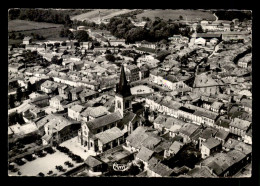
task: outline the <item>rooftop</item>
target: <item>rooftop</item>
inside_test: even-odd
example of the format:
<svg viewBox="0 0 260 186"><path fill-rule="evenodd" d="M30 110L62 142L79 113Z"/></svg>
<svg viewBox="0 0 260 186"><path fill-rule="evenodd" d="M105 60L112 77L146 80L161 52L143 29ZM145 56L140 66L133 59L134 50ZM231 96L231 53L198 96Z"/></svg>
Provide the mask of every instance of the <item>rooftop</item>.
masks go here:
<svg viewBox="0 0 260 186"><path fill-rule="evenodd" d="M102 132L95 135L97 139L98 138L103 144L106 144L113 141L113 140L118 139L118 138L123 136L124 134L119 128L115 127L112 128Z"/></svg>
<svg viewBox="0 0 260 186"><path fill-rule="evenodd" d="M210 138L208 139L204 142L202 142L203 145L210 149L212 149L216 147L222 143L218 140L214 138Z"/></svg>

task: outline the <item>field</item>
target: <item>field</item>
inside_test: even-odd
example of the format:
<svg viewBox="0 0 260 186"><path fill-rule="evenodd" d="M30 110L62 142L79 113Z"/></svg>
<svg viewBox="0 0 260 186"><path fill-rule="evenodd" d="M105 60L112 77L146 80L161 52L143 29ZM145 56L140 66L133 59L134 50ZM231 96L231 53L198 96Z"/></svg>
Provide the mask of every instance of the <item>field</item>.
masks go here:
<svg viewBox="0 0 260 186"><path fill-rule="evenodd" d="M109 19L115 16L119 16L117 15L128 13L135 10L136 9L129 10L131 9L96 9L89 12L75 16L72 16L71 19L74 20L78 20L82 21L84 20L91 21L95 22L98 21L99 17L99 10L100 12L101 19Z"/></svg>
<svg viewBox="0 0 260 186"><path fill-rule="evenodd" d="M31 34L32 33L37 34L44 37L46 41L47 40L66 40L66 38L60 38L59 35L60 31L63 27L63 25L57 24L47 23L41 22L37 22L21 20L13 20L8 22L8 32L12 31L11 30L15 31L15 34L21 33L25 35L26 36L30 36ZM18 44L22 43L22 40L18 40L10 39L8 40L8 44L12 45L13 44Z"/></svg>
<svg viewBox="0 0 260 186"><path fill-rule="evenodd" d="M209 11L193 10L184 10L178 9L180 10L173 10L167 9L165 10L158 9L154 10L146 10L142 13L137 15L137 19L142 20L142 17L148 17L152 20L154 20L155 17L159 17L165 20L170 20L168 19L174 20L179 19L180 14L183 18L185 20L187 15L187 20L190 21L196 21L204 19L210 20L214 20L216 19L214 15L210 12Z"/></svg>
<svg viewBox="0 0 260 186"><path fill-rule="evenodd" d="M37 22L22 20L10 20L12 21L8 21L8 31L20 31L33 30L38 29L55 28L60 27L63 25L50 23L41 22Z"/></svg>

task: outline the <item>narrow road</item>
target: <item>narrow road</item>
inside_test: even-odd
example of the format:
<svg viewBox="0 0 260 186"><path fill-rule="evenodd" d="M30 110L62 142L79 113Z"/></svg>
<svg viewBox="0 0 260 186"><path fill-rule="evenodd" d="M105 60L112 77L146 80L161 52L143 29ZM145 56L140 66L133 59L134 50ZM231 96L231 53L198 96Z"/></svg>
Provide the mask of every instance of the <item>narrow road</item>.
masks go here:
<svg viewBox="0 0 260 186"><path fill-rule="evenodd" d="M215 13L213 14L216 18L215 22L216 21L218 21L218 18Z"/></svg>
<svg viewBox="0 0 260 186"><path fill-rule="evenodd" d="M222 43L222 40L221 42L217 44L214 48L214 49L210 55L209 53L209 56L202 59L201 60L196 66L195 68L196 68L195 72L195 76L196 76L198 69L199 65L207 59L212 57L216 51L218 45Z"/></svg>
<svg viewBox="0 0 260 186"><path fill-rule="evenodd" d="M9 115L17 110L18 114L20 112L19 109L23 107L25 105L31 101L28 99L26 100L19 106L8 110L8 115Z"/></svg>

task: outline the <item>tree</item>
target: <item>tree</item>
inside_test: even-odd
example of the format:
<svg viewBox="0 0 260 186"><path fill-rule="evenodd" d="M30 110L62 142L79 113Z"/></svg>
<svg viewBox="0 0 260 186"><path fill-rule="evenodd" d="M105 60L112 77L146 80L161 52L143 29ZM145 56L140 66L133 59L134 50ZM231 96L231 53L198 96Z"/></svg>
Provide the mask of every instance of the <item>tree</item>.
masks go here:
<svg viewBox="0 0 260 186"><path fill-rule="evenodd" d="M65 20L65 22L64 26L67 27L72 27L72 22L73 24L72 20L71 20L69 15L65 15L64 22Z"/></svg>
<svg viewBox="0 0 260 186"><path fill-rule="evenodd" d="M196 28L197 33L202 33L203 31L202 27L199 23Z"/></svg>
<svg viewBox="0 0 260 186"><path fill-rule="evenodd" d="M76 32L75 35L75 39L76 39L80 42L85 42L89 40L89 36L87 32L83 30L80 30Z"/></svg>
<svg viewBox="0 0 260 186"><path fill-rule="evenodd" d="M60 65L62 61L60 58L59 60L57 56L53 56L51 60L52 63L55 64Z"/></svg>
<svg viewBox="0 0 260 186"><path fill-rule="evenodd" d="M60 43L59 42L55 42L54 45L56 48L60 46Z"/></svg>
<svg viewBox="0 0 260 186"><path fill-rule="evenodd" d="M115 62L115 57L113 55L109 54L108 54L105 56L106 60L107 60L111 62Z"/></svg>
<svg viewBox="0 0 260 186"><path fill-rule="evenodd" d="M15 103L15 100L14 95L10 95L8 100L9 102L9 106L10 108L14 108L15 106L14 101Z"/></svg>

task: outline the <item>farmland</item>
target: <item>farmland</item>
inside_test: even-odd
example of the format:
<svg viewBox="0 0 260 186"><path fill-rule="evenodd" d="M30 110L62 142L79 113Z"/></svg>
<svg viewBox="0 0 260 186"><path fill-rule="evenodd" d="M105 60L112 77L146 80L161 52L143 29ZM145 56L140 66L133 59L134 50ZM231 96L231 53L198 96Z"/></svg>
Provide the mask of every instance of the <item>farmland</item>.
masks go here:
<svg viewBox="0 0 260 186"><path fill-rule="evenodd" d="M8 31L15 31L16 34L21 33L25 35L26 36L30 36L31 34L32 33L37 34L42 36L47 40L55 40L60 39L58 40L63 40L66 38L60 38L59 35L60 30L63 28L63 25L57 24L47 23L41 22L37 22L21 20L13 20L8 22ZM22 43L22 40L16 39L17 40L11 39L8 40L9 44L17 44Z"/></svg>
<svg viewBox="0 0 260 186"><path fill-rule="evenodd" d="M182 16L184 20L185 18L186 20L186 15L188 21L196 21L204 19L211 20L215 20L215 19L214 15L210 12L209 11L193 10L184 10L178 9L180 10L173 10L169 9L165 10L158 9L154 10L146 10L142 13L137 15L137 19L141 20L143 16L144 17L149 17L152 21L156 17L163 18L161 19L167 20L172 19L170 20L175 20L179 19L179 16Z"/></svg>
<svg viewBox="0 0 260 186"><path fill-rule="evenodd" d="M123 14L128 13L135 10L136 9L129 10L131 9L96 9L89 12L75 16L71 17L72 20L78 20L82 21L84 20L91 21L95 22L98 21L99 17L99 12L100 10L101 18L102 19L109 19L115 16L117 16Z"/></svg>
<svg viewBox="0 0 260 186"><path fill-rule="evenodd" d="M57 24L41 22L38 22L22 20L12 20L8 22L8 31L20 31L35 30L39 29L54 28L60 27L63 25Z"/></svg>

